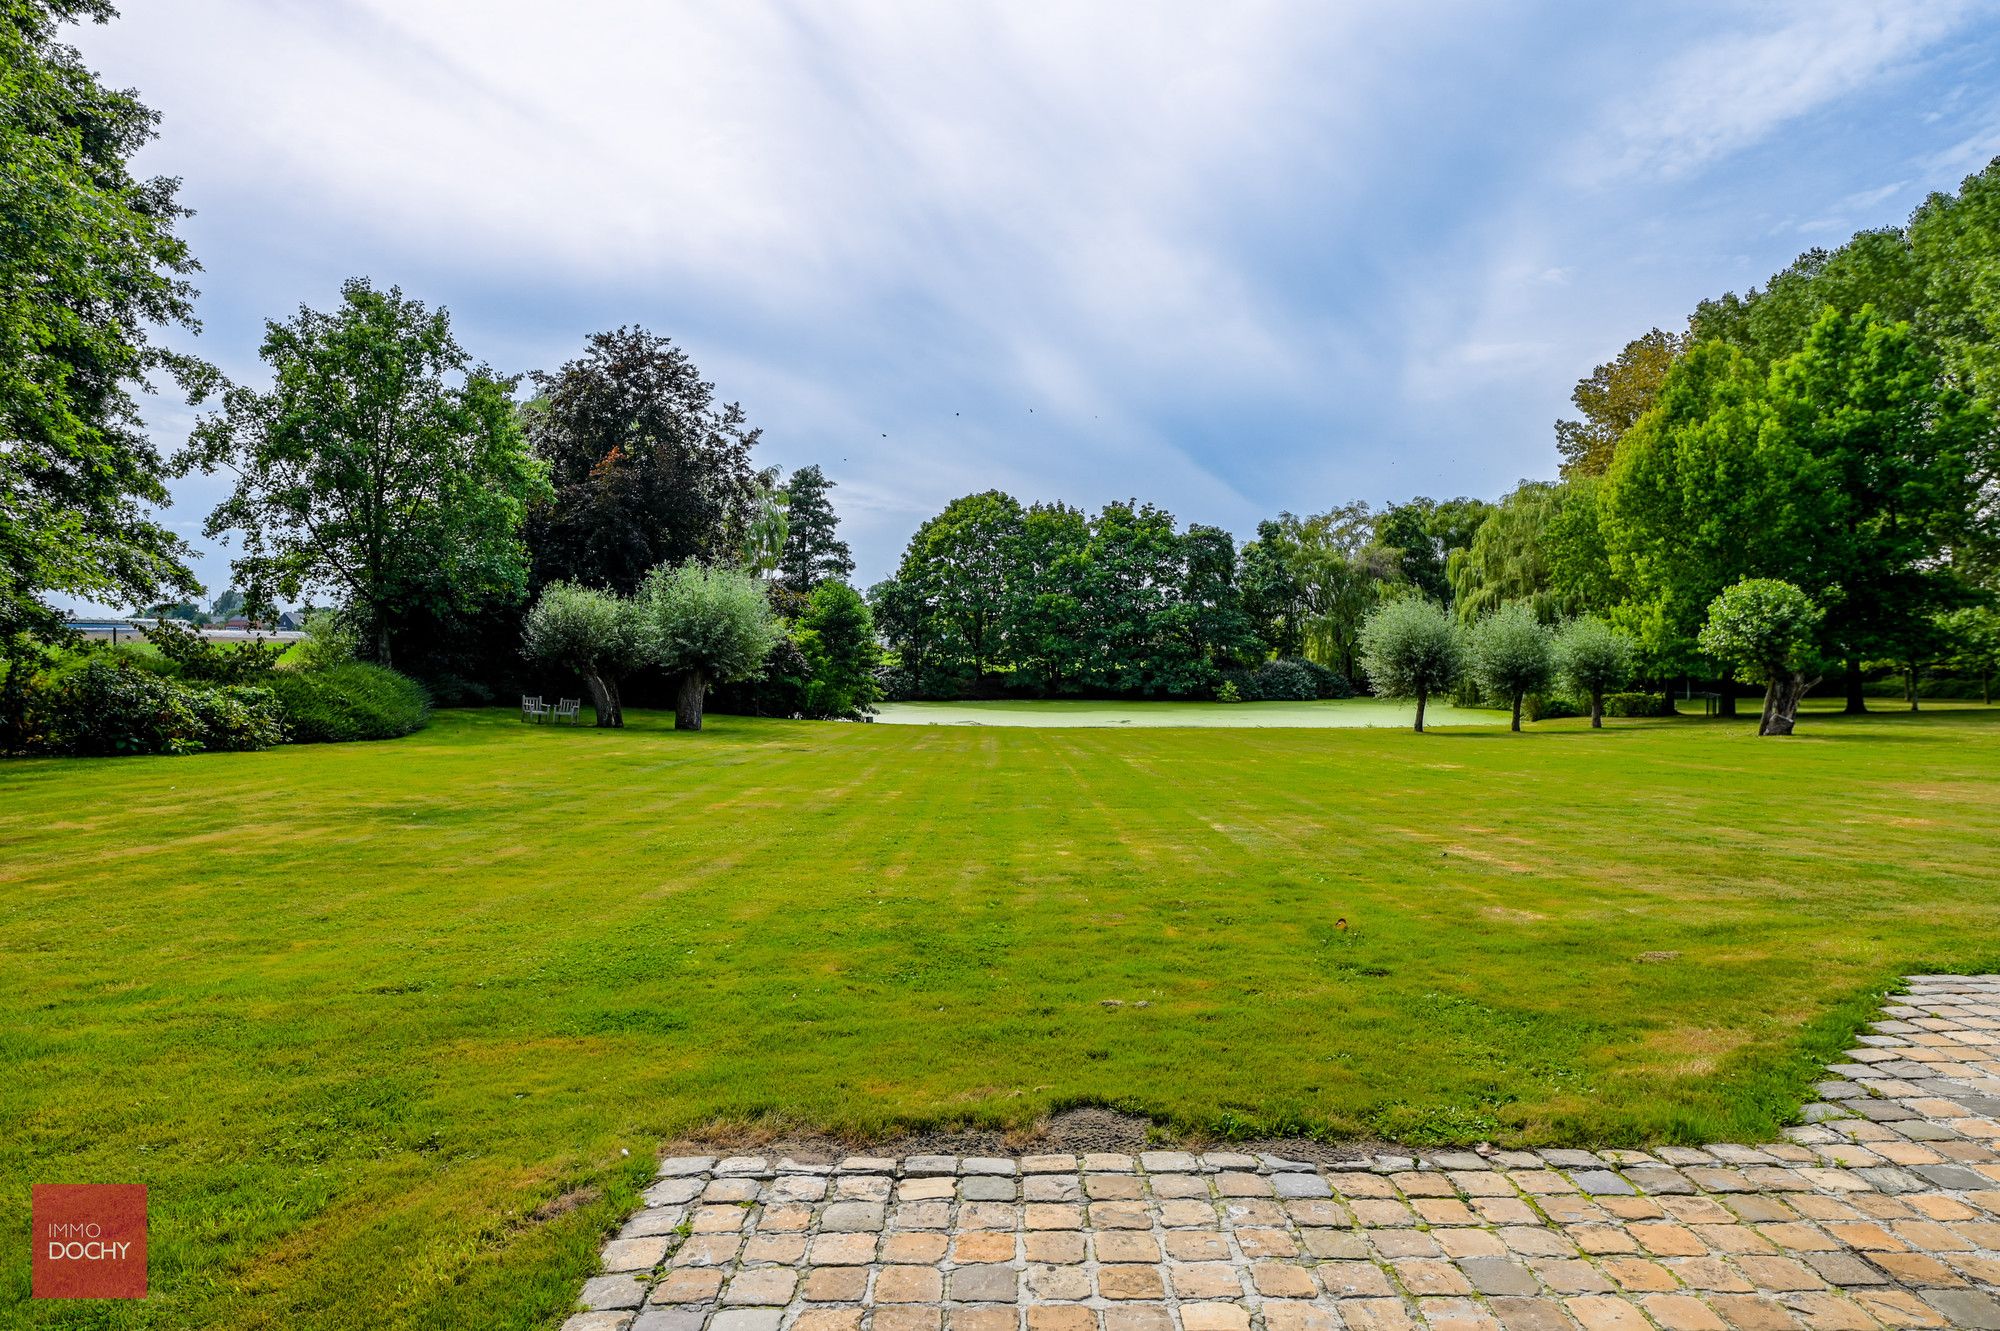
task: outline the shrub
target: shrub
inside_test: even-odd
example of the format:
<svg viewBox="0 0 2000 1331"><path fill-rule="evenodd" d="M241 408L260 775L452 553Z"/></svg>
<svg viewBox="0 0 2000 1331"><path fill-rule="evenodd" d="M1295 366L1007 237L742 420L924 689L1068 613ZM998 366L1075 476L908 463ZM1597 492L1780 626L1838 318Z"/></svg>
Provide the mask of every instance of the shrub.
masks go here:
<svg viewBox="0 0 2000 1331"><path fill-rule="evenodd" d="M1676 715L1672 699L1664 695L1641 692L1622 692L1606 695L1603 701L1604 715L1623 718L1669 716Z"/></svg>
<svg viewBox="0 0 2000 1331"><path fill-rule="evenodd" d="M430 700L422 686L412 679L386 668L359 661L325 670L278 670L271 673L267 684L280 702L293 741L304 743L389 739L412 733L428 724Z"/></svg>
<svg viewBox="0 0 2000 1331"><path fill-rule="evenodd" d="M201 751L203 726L189 699L190 689L125 661L94 654L39 678L30 688L28 703L29 748L49 754L86 757L192 753Z"/></svg>
<svg viewBox="0 0 2000 1331"><path fill-rule="evenodd" d="M1220 703L1235 704L1243 701L1241 693L1236 683L1229 679L1224 679L1217 690L1215 700Z"/></svg>
<svg viewBox="0 0 2000 1331"><path fill-rule="evenodd" d="M297 642L286 655L286 664L303 671L326 670L349 663L357 659L359 640L356 630L340 612L329 609L307 611L304 620L304 638Z"/></svg>
<svg viewBox="0 0 2000 1331"><path fill-rule="evenodd" d="M1256 687L1260 698L1271 701L1313 700L1320 696L1317 681L1301 660L1281 659L1265 663L1256 673Z"/></svg>
<svg viewBox="0 0 2000 1331"><path fill-rule="evenodd" d="M283 710L276 694L266 686L230 685L189 691L189 700L200 727L202 747L210 751L253 751L284 743L287 738Z"/></svg>
<svg viewBox="0 0 2000 1331"><path fill-rule="evenodd" d="M189 626L173 619L162 619L146 632L146 641L173 669L167 672L189 681L225 685L263 682L285 650L276 644L256 641L218 643L210 642Z"/></svg>
<svg viewBox="0 0 2000 1331"><path fill-rule="evenodd" d="M1587 711L1571 699L1562 696L1535 693L1527 695L1523 701L1523 716L1531 722L1549 719L1572 718L1586 715Z"/></svg>
<svg viewBox="0 0 2000 1331"><path fill-rule="evenodd" d="M42 753L89 757L255 750L284 742L285 732L279 703L268 689L246 686L196 684L163 676L124 657L92 653L37 680L28 697L29 747Z"/></svg>

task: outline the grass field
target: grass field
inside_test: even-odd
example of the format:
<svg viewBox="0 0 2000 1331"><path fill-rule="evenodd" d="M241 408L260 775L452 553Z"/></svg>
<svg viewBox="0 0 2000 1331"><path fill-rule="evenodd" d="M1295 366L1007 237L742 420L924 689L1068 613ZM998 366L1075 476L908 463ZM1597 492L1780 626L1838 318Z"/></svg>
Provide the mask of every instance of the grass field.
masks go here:
<svg viewBox="0 0 2000 1331"><path fill-rule="evenodd" d="M1813 716L1793 741L1757 741L1746 718L1443 731L973 728L759 722L718 716L698 735L643 713L626 732L521 727L507 712L448 713L410 740L184 758L0 764L0 1246L24 1253L29 1182L136 1181L152 1185L152 1298L132 1305L26 1305L26 1260L0 1262L0 1325L315 1327L552 1327L663 1137L726 1119L866 1131L925 1122L1025 1123L1054 1106L1108 1102L1182 1128L1585 1143L1760 1138L1792 1112L1812 1074L1900 970L2000 967L2000 710L1958 709L1853 720Z"/></svg>

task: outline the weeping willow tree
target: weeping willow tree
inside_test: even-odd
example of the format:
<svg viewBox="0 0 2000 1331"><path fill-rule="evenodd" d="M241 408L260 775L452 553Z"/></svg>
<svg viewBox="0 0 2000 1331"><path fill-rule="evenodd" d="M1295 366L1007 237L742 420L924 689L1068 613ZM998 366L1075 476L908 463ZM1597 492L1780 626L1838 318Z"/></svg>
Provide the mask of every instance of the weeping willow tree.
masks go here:
<svg viewBox="0 0 2000 1331"><path fill-rule="evenodd" d="M1451 552L1446 571L1453 590L1453 606L1461 622L1470 624L1510 603L1525 603L1542 623L1552 623L1581 609L1558 575L1555 532L1572 497L1572 487L1556 482L1524 481L1496 505L1478 529L1468 547Z"/></svg>

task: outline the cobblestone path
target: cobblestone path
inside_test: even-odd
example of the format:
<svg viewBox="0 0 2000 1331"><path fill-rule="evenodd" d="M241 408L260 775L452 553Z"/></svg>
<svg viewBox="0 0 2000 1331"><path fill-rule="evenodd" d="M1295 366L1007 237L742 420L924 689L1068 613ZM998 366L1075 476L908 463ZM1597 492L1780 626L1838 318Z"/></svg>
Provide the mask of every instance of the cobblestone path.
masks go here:
<svg viewBox="0 0 2000 1331"><path fill-rule="evenodd" d="M849 1158L828 1166L754 1157L666 1159L644 1206L603 1250L604 1274L588 1282L565 1331L1389 1331L1397 1328L1763 1331L1767 1328L2000 1327L2000 977L1917 976L1818 1088L1821 1098L1779 1144L1631 1150L1444 1151L1327 1166L1228 1152L978 1158Z"/></svg>

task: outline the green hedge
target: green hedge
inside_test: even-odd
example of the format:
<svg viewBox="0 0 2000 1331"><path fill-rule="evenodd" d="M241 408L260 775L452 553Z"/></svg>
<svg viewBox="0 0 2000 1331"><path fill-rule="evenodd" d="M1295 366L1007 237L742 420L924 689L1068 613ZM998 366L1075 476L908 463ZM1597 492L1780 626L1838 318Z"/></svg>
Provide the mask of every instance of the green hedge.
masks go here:
<svg viewBox="0 0 2000 1331"><path fill-rule="evenodd" d="M1665 695L1636 692L1621 692L1606 695L1604 702L1604 714L1611 717L1647 717L1672 716L1677 713L1672 699Z"/></svg>
<svg viewBox="0 0 2000 1331"><path fill-rule="evenodd" d="M34 753L90 757L256 750L284 742L285 731L279 702L268 689L252 686L193 683L160 676L118 653L97 652L67 660L35 681L27 696L25 748Z"/></svg>
<svg viewBox="0 0 2000 1331"><path fill-rule="evenodd" d="M420 683L392 670L366 663L352 662L317 670L277 669L267 675L267 686L279 697L293 742L301 743L388 739L408 735L428 725L431 701Z"/></svg>

